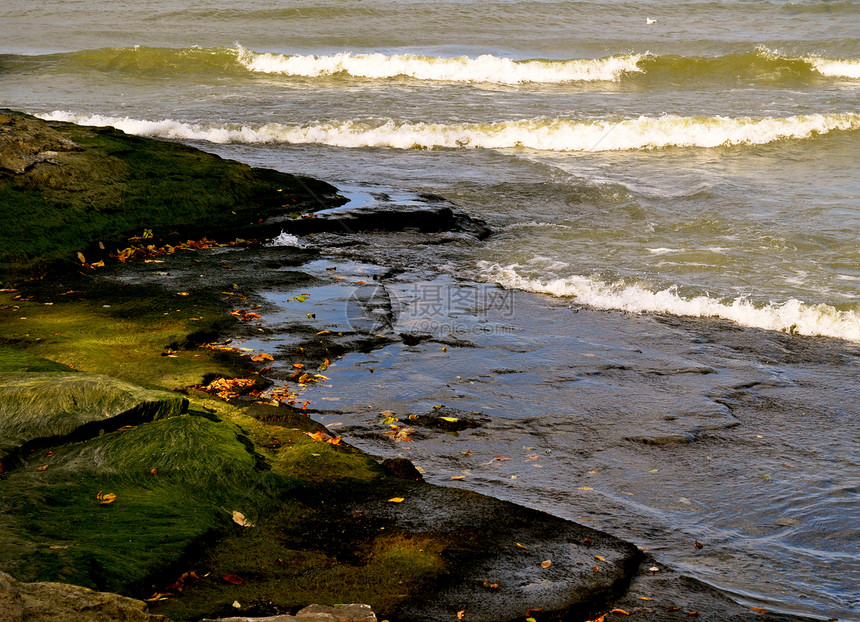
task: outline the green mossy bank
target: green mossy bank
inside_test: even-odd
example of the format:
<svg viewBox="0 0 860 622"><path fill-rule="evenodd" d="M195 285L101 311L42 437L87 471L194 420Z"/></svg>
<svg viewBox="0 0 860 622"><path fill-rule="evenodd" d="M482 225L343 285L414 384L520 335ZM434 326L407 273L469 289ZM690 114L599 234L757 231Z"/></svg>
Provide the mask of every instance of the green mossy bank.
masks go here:
<svg viewBox="0 0 860 622"><path fill-rule="evenodd" d="M100 253L109 252L130 235L149 229L164 237L199 237L201 232L237 234L265 218L327 207L342 202L333 186L318 180L252 167L176 143L132 136L115 129L81 126L64 122L44 121L9 110L0 110L0 212L4 225L0 230L0 283L40 272L52 262L65 261L80 264L75 253L84 252L87 260L95 262Z"/></svg>

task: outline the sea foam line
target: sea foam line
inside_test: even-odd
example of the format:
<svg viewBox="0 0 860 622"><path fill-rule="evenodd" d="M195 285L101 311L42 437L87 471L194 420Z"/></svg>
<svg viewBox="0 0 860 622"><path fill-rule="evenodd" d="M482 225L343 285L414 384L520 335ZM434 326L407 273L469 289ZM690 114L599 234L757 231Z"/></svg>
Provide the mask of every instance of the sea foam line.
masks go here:
<svg viewBox="0 0 860 622"><path fill-rule="evenodd" d="M402 76L423 80L508 84L541 83L549 84L582 81L616 81L626 72L641 72L637 65L642 56L638 54L617 55L596 59L547 60L541 59L519 60L487 54L476 57L461 56L451 58L401 54L363 53L355 54L346 52L328 55L291 55L263 52L255 52L239 46L237 50L237 61L247 69L254 72L292 76L314 77L344 74L356 77L381 79Z"/></svg>
<svg viewBox="0 0 860 622"><path fill-rule="evenodd" d="M626 311L636 313L662 313L671 315L706 318L713 317L729 320L744 326L810 336L825 336L860 342L860 315L854 311L841 311L827 304L808 304L796 299L759 306L743 297L726 302L706 296L681 297L673 287L656 292L638 284L614 284L580 275L543 280L525 277L519 274L517 265L503 265L480 260L476 265L486 279L499 284L506 288L548 294L558 297L573 297L583 304L597 309Z"/></svg>
<svg viewBox="0 0 860 622"><path fill-rule="evenodd" d="M467 148L507 149L518 148L560 152L630 150L645 150L672 147L700 147L709 148L733 145L759 145L787 139L804 139L834 131L854 131L860 129L860 113L816 114L777 118L680 117L672 115L619 120L531 119L485 123L412 123L389 119L345 120L299 124L272 123L254 126L185 123L169 119L154 121L55 111L40 116L45 119L68 121L86 125L112 126L132 134L177 139L202 140L217 143L247 143L321 144L346 148L381 147L402 149Z"/></svg>

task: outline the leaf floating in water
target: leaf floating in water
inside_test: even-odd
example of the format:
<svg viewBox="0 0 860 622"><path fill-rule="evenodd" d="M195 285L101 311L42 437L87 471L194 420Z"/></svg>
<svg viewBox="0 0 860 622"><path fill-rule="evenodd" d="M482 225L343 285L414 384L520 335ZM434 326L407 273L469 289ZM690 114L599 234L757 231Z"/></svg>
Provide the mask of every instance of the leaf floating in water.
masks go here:
<svg viewBox="0 0 860 622"><path fill-rule="evenodd" d="M549 568L552 564L551 560L546 560L540 563L541 567L545 569Z"/></svg>
<svg viewBox="0 0 860 622"><path fill-rule="evenodd" d="M464 480L466 476L462 475L457 475L459 476L453 476L449 479L454 480Z"/></svg>
<svg viewBox="0 0 860 622"><path fill-rule="evenodd" d="M440 417L441 420L452 423L458 422L459 420L458 418L450 417Z"/></svg>
<svg viewBox="0 0 860 622"><path fill-rule="evenodd" d="M245 515L238 511L232 511L232 519L238 526L249 528L254 527L254 524L245 517Z"/></svg>

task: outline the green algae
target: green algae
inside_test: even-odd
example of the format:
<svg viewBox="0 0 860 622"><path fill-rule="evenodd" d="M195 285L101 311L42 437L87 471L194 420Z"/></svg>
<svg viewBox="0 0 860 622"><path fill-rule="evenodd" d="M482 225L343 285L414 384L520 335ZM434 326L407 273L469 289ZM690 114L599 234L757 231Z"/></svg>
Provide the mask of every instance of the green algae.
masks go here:
<svg viewBox="0 0 860 622"><path fill-rule="evenodd" d="M23 465L4 478L0 494L0 506L6 508L6 528L0 540L0 551L18 550L18 556L0 555L2 570L27 581L55 580L124 593L146 590L146 579L168 568L211 538L240 528L232 520L233 510L253 517L270 509L275 499L296 485L282 478L259 476L266 469L234 426L191 413L169 418L29 456ZM99 494L116 494L115 502L103 504ZM20 555L24 542L31 550Z"/></svg>
<svg viewBox="0 0 860 622"><path fill-rule="evenodd" d="M46 126L76 145L79 150L50 152L50 158L30 165L23 174L0 168L0 214L7 225L0 230L0 281L19 278L58 260L73 261L77 252L95 248L100 241L110 249L125 237L149 228L158 234L195 235L203 226L209 232L238 230L269 216L329 207L341 200L332 186L320 181L252 167L180 144L127 135L117 129L80 126L62 122L43 122L14 111L0 111L7 118L22 119L20 132L43 132Z"/></svg>

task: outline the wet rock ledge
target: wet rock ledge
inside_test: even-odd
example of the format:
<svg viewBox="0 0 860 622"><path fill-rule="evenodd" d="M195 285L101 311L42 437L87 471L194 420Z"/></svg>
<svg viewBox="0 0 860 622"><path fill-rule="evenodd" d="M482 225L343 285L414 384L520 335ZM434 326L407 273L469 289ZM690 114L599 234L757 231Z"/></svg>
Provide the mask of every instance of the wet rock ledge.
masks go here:
<svg viewBox="0 0 860 622"><path fill-rule="evenodd" d="M383 239L384 244L476 243L487 230L446 202L429 196L427 212L386 206L357 216L335 212L297 220L285 216L334 207L342 201L328 184L232 163L180 145L130 137L118 131L44 122L6 111L0 115L0 214L9 225L2 230L0 266L6 284L0 294L0 620L138 621L260 618L317 620L386 619L395 622L554 620L786 620L787 616L752 611L693 579L679 576L627 542L557 517L471 492L427 484L407 465L382 465L311 419L294 389L320 375L339 354L415 336L379 336L373 327L335 335L318 329L298 305L283 327L296 344L282 356L302 357L301 371L277 386L266 374L271 359L233 346L227 338L267 335L254 321L264 302L260 292L276 290L290 296L321 280L306 267L330 253L347 260ZM250 241L230 246L238 230L273 236L295 221L295 233L318 233L328 244L314 248L274 248ZM177 250L182 235L199 241ZM337 603L368 603L344 610Z"/></svg>

